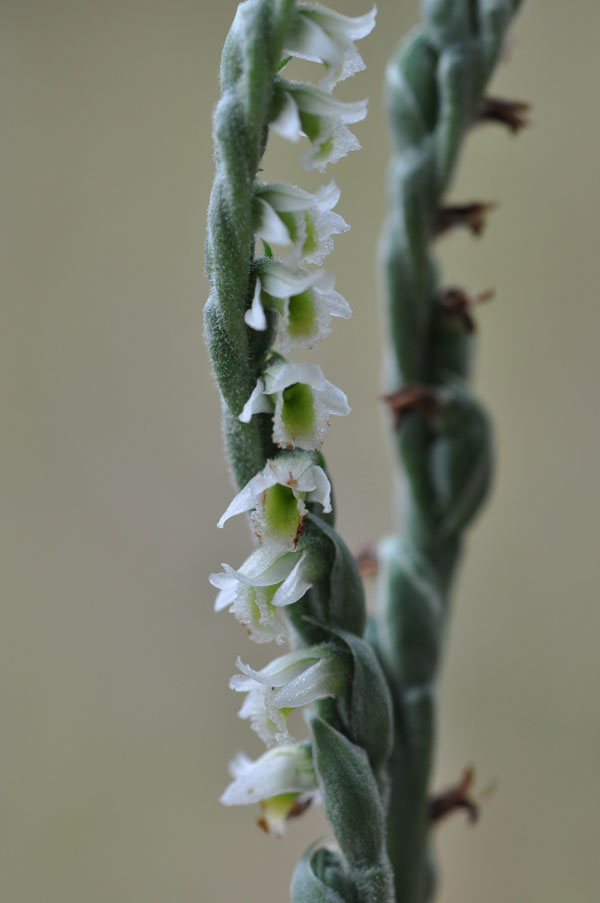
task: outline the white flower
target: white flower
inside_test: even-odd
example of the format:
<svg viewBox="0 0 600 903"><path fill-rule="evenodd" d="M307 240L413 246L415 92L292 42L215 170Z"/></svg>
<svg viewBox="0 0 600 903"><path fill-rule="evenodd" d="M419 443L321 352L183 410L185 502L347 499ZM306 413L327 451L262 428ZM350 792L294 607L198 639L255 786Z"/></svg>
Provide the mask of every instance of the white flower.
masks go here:
<svg viewBox="0 0 600 903"><path fill-rule="evenodd" d="M326 91L317 88L309 84L282 80L284 92L277 117L270 124L272 129L286 139L294 142L307 135L313 146L310 150L301 155L300 161L306 170L315 168L322 172L328 164L335 162L352 150L360 149L360 144L354 135L345 127L349 123L354 123L363 120L367 113L367 100L346 103L335 99Z"/></svg>
<svg viewBox="0 0 600 903"><path fill-rule="evenodd" d="M251 726L267 745L293 741L287 729L287 719L291 710L323 698L336 695L343 686L346 678L346 669L339 656L326 646L316 646L295 651L275 659L260 671L256 671L238 659L236 663L242 674L231 677L230 688L248 694L239 712L240 718L249 718Z"/></svg>
<svg viewBox="0 0 600 903"><path fill-rule="evenodd" d="M292 816L300 813L317 794L317 785L309 742L276 747L263 754L259 759L253 761L240 752L230 764L230 771L234 779L221 796L220 802L226 805L261 804L262 814L259 825L268 832L281 835L285 832L285 823Z"/></svg>
<svg viewBox="0 0 600 903"><path fill-rule="evenodd" d="M251 638L260 643L275 641L280 644L286 639L287 630L277 617L277 609L292 604L300 599L311 586L308 570L307 553L275 551L261 547L253 552L237 571L223 562L224 572L210 575L210 583L220 590L215 601L215 610L220 611L228 607L238 620L246 627Z"/></svg>
<svg viewBox="0 0 600 903"><path fill-rule="evenodd" d="M280 182L257 184L255 198L257 224L256 231L258 236L270 244L294 245L286 258L291 264L308 263L321 264L324 258L333 248L333 235L348 231L350 227L341 216L332 212L339 200L340 191L333 180L328 186L322 186L314 195L297 187Z"/></svg>
<svg viewBox="0 0 600 903"><path fill-rule="evenodd" d="M291 270L279 260L266 259L262 261L252 308L246 314L246 322L255 329L266 329L264 306L276 307L280 314L275 347L285 354L298 346L313 348L331 332L331 317L350 318L352 311L346 299L335 290L335 276L324 269L310 272L300 270Z"/></svg>
<svg viewBox="0 0 600 903"><path fill-rule="evenodd" d="M294 550L302 531L302 523L307 512L305 502L319 502L325 512L331 511L330 484L324 470L314 463L313 459L308 453L283 453L268 461L264 469L253 477L235 497L219 521L217 526L222 527L231 516L255 509L253 519L256 531L263 544L268 542L269 550Z"/></svg>
<svg viewBox="0 0 600 903"><path fill-rule="evenodd" d="M239 416L240 421L248 422L255 413L273 411L273 440L278 446L287 448L294 447L310 450L319 450L329 430L329 415L343 416L351 412L346 396L341 390L325 379L321 370L316 364L277 361L266 369Z"/></svg>
<svg viewBox="0 0 600 903"><path fill-rule="evenodd" d="M353 18L342 15L318 4L298 4L285 43L285 53L306 60L323 63L327 71L321 82L322 87L332 87L335 83L348 77L365 68L365 64L356 49L353 42L362 38L369 34L375 25L376 7L363 16Z"/></svg>

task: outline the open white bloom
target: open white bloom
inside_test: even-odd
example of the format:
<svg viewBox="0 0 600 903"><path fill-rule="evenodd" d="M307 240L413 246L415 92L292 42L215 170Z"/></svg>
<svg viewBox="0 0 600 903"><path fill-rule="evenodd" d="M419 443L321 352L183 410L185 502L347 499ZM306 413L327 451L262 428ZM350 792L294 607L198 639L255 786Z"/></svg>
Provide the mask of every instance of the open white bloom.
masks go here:
<svg viewBox="0 0 600 903"><path fill-rule="evenodd" d="M278 446L286 448L296 447L308 450L319 450L329 430L329 415L346 416L350 411L346 395L341 390L325 379L319 366L315 364L277 361L265 370L239 416L240 421L248 422L255 413L273 411L273 440Z"/></svg>
<svg viewBox="0 0 600 903"><path fill-rule="evenodd" d="M220 611L228 607L237 619L246 627L251 638L260 643L275 641L280 644L287 638L287 630L277 617L277 609L292 604L300 599L311 586L307 553L293 552L283 552L261 547L253 552L237 571L223 562L224 572L210 575L209 580L219 591L215 603L215 610Z"/></svg>
<svg viewBox="0 0 600 903"><path fill-rule="evenodd" d="M259 824L268 832L281 835L285 832L285 822L295 814L299 814L317 794L317 784L312 759L310 743L295 744L276 747L268 751L254 762L240 752L230 764L230 771L234 779L221 796L220 801L225 805L261 804L262 814Z"/></svg>
<svg viewBox="0 0 600 903"><path fill-rule="evenodd" d="M286 353L298 346L312 348L331 332L331 317L349 318L352 312L348 302L335 288L335 277L326 270L318 270L311 272L290 269L280 261L266 258L261 264L253 305L246 315L246 321L251 327L261 329L267 327L264 306L276 307L280 315L275 346L282 352Z"/></svg>
<svg viewBox="0 0 600 903"><path fill-rule="evenodd" d="M315 168L323 172L328 163L334 163L351 151L360 149L360 143L346 126L363 120L367 113L367 100L352 102L342 102L333 97L327 92L306 83L299 83L286 80L283 84L284 92L278 115L270 124L272 129L286 139L295 142L305 135L312 142L312 148L300 156L300 161L306 170L310 170Z"/></svg>
<svg viewBox="0 0 600 903"><path fill-rule="evenodd" d="M365 65L353 42L362 38L369 34L375 25L376 7L363 16L353 18L342 15L318 4L310 4L299 3L286 38L285 53L302 59L323 63L327 71L321 82L322 87L331 87L338 82L364 69Z"/></svg>
<svg viewBox="0 0 600 903"><path fill-rule="evenodd" d="M317 646L297 650L275 659L260 671L256 671L238 659L236 663L242 674L231 677L230 688L248 694L239 712L240 718L249 718L251 726L266 744L287 743L293 740L287 729L287 718L292 710L320 699L336 695L342 688L347 677L346 667L338 655L328 646Z"/></svg>
<svg viewBox="0 0 600 903"><path fill-rule="evenodd" d="M232 501L218 523L219 528L232 516L253 510L253 521L257 534L264 545L268 544L270 550L294 550L302 529L302 522L307 512L305 502L319 502L325 512L331 511L330 484L324 470L314 463L312 456L304 453L288 452L268 461L264 469L253 477Z"/></svg>
<svg viewBox="0 0 600 903"><path fill-rule="evenodd" d="M283 182L257 183L255 197L256 234L270 244L293 246L286 259L292 263L309 263L320 264L333 247L333 235L348 231L350 227L340 215L332 212L339 200L340 190L333 181L313 194Z"/></svg>

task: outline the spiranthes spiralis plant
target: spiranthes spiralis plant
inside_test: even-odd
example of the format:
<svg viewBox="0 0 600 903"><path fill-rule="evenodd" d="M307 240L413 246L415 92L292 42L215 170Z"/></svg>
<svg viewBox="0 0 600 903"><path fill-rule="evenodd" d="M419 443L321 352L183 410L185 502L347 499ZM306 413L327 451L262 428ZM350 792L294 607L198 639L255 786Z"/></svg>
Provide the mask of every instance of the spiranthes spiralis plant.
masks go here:
<svg viewBox="0 0 600 903"><path fill-rule="evenodd" d="M246 0L239 7L223 51L220 100L214 115L216 174L209 209L206 256L211 292L205 310L206 335L222 400L226 442L238 492L218 523L247 512L257 547L238 569L226 564L209 579L218 590L216 610L229 609L256 642L288 642L291 649L258 671L239 659L230 687L246 695L240 712L269 748L257 761L238 753L231 763L232 781L222 796L223 804L260 804L260 826L272 833L283 833L287 821L319 796L335 837L335 846L313 846L298 864L291 885L292 900L301 903L424 903L435 894L430 842L432 823L455 805L468 806L467 786L432 801L429 791L435 717L435 690L450 590L465 530L484 500L491 476L492 440L488 417L468 386L473 336L472 296L462 289L443 289L431 248L434 238L457 224L481 230L486 205L443 206L443 200L466 132L479 120L500 120L516 130L521 125L524 106L486 97L484 93L518 4L515 0L424 0L422 27L402 43L387 67L386 95L393 145L387 190L389 208L380 246L387 307L386 391L395 442L408 487L405 537L390 536L378 544L375 557L379 578L377 612L368 622L358 564L334 528L334 503L322 448L332 417L350 413L345 394L327 380L319 366L295 360L302 348L313 348L331 331L332 317L350 317L350 307L322 265L335 236L350 228L334 210L340 193L333 181L312 193L294 185L257 179L270 131L293 144L304 142L299 162L320 172L360 145L348 127L366 117L366 101L341 102L332 94L336 84L365 66L354 44L374 27L375 9L356 19L298 0ZM286 78L286 67L293 56L322 66L318 85ZM310 736L297 742L287 727L291 711L304 708Z"/></svg>

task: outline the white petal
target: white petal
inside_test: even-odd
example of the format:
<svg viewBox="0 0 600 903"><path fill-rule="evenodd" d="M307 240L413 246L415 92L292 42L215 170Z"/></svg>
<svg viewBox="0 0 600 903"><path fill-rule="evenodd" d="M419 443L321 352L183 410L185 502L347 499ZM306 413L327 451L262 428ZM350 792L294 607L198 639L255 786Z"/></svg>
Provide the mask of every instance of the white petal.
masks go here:
<svg viewBox="0 0 600 903"><path fill-rule="evenodd" d="M239 805L255 803L283 793L312 791L316 789L316 780L310 750L307 745L300 744L277 747L268 751L253 763L246 759L237 758L235 779L227 788L220 799L224 805Z"/></svg>
<svg viewBox="0 0 600 903"><path fill-rule="evenodd" d="M276 607L283 607L300 600L308 590L312 588L312 583L308 581L304 575L306 557L306 553L303 553L297 563L276 591L271 600L271 604ZM324 472L319 468L323 477L324 477L330 490L330 484Z"/></svg>
<svg viewBox="0 0 600 903"><path fill-rule="evenodd" d="M315 194L315 200L318 206L323 210L331 211L336 206L340 198L341 192L335 181L331 180L326 186L322 186Z"/></svg>
<svg viewBox="0 0 600 903"><path fill-rule="evenodd" d="M288 298L292 295L299 294L307 289L319 279L319 272L309 272L302 270L293 270L278 261L265 260L261 266L261 279L264 290L274 298L283 299Z"/></svg>
<svg viewBox="0 0 600 903"><path fill-rule="evenodd" d="M329 413L338 416L344 416L349 414L351 410L345 393L340 389L327 381L326 387L319 392L319 400L324 406Z"/></svg>
<svg viewBox="0 0 600 903"><path fill-rule="evenodd" d="M342 54L340 47L317 23L307 16L299 15L294 24L292 33L287 37L284 52L300 59L314 62L335 63L341 60Z"/></svg>
<svg viewBox="0 0 600 903"><path fill-rule="evenodd" d="M245 314L244 319L247 325L258 331L265 331L267 324L266 318L261 300L261 279L257 278L252 304L249 310Z"/></svg>
<svg viewBox="0 0 600 903"><path fill-rule="evenodd" d="M310 5L299 4L299 10L313 17L330 34L340 38L349 39L353 41L361 39L369 34L374 29L377 10L375 6L367 13L357 17L350 17L329 9L318 4Z"/></svg>
<svg viewBox="0 0 600 903"><path fill-rule="evenodd" d="M242 422L246 423L250 422L252 416L256 413L270 413L273 409L271 403L265 394L265 386L263 378L259 378L253 391L244 406L238 419Z"/></svg>
<svg viewBox="0 0 600 903"><path fill-rule="evenodd" d="M317 289L316 292L322 305L324 310L331 316L347 319L351 317L352 311L347 301L341 294L336 291L331 291L327 293L321 291Z"/></svg>
<svg viewBox="0 0 600 903"><path fill-rule="evenodd" d="M298 708L309 704L319 699L334 696L339 690L343 680L342 666L331 656L326 656L313 663L292 679L273 696L273 706L279 708Z"/></svg>
<svg viewBox="0 0 600 903"><path fill-rule="evenodd" d="M277 210L284 212L293 212L306 209L314 203L316 196L302 189L284 182L270 182L257 185L257 196L262 197Z"/></svg>
<svg viewBox="0 0 600 903"><path fill-rule="evenodd" d="M289 245L291 241L290 235L288 229L270 204L262 198L256 197L255 202L260 211L260 216L259 223L256 229L256 233L260 238L269 243L284 245Z"/></svg>
<svg viewBox="0 0 600 903"><path fill-rule="evenodd" d="M290 83L290 89L299 110L316 115L337 120L344 124L360 122L367 116L368 99L351 102L340 101L328 92L307 84L299 83Z"/></svg>
<svg viewBox="0 0 600 903"><path fill-rule="evenodd" d="M230 504L227 509L218 522L217 527L222 528L227 520L236 515L250 510L254 508L258 500L264 491L276 482L271 471L267 467L264 470L255 475L235 497Z"/></svg>
<svg viewBox="0 0 600 903"><path fill-rule="evenodd" d="M311 363L304 363L286 362L274 366L265 371L265 385L269 395L279 392L296 383L304 383L315 389L324 389L327 383L319 366Z"/></svg>
<svg viewBox="0 0 600 903"><path fill-rule="evenodd" d="M298 107L294 99L290 94L286 92L281 109L276 119L270 123L270 128L282 137L294 143L304 136L304 133L300 119Z"/></svg>
<svg viewBox="0 0 600 903"><path fill-rule="evenodd" d="M316 466L314 475L316 484L315 489L310 492L307 496L307 501L320 503L323 507L324 514L332 511L331 500L331 484L324 470Z"/></svg>

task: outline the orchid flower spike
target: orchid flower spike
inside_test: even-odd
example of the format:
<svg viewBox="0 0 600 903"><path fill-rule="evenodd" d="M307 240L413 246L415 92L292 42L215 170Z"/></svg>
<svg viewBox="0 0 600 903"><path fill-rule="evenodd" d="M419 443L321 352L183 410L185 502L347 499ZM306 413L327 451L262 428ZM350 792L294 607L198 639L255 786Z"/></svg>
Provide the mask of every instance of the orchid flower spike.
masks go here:
<svg viewBox="0 0 600 903"><path fill-rule="evenodd" d="M267 832L279 835L284 835L286 822L295 812L302 811L317 794L317 785L310 744L306 742L298 744L281 746L269 750L254 762L241 752L230 764L230 772L234 779L221 796L220 802L226 805L241 805L261 803L262 817L258 822Z"/></svg>
<svg viewBox="0 0 600 903"><path fill-rule="evenodd" d="M292 710L323 698L334 696L342 689L348 678L346 663L328 646L316 646L291 652L272 661L260 671L256 671L238 659L236 665L242 673L231 678L230 688L248 694L239 712L240 718L248 718L253 729L266 744L285 743L293 740L287 729L287 718Z"/></svg>
<svg viewBox="0 0 600 903"><path fill-rule="evenodd" d="M310 61L323 63L326 68L326 74L321 81L321 86L328 89L338 82L366 68L354 45L354 41L361 39L371 32L375 24L376 8L374 7L365 15L358 17L348 17L317 4L298 3L291 27L286 40L285 52L292 56Z"/></svg>
<svg viewBox="0 0 600 903"><path fill-rule="evenodd" d="M253 519L255 529L262 543L271 550L294 550L302 530L302 523L307 512L305 502L318 502L326 513L331 511L331 487L325 471L315 463L312 456L303 452L287 452L268 460L264 469L253 477L235 497L219 521L217 526L222 527L229 518L238 514L254 510Z"/></svg>
<svg viewBox="0 0 600 903"><path fill-rule="evenodd" d="M350 227L340 215L332 212L339 200L340 191L334 180L313 194L283 182L257 183L255 194L256 234L270 245L294 246L287 256L288 261L295 264L304 263L320 264L333 247L333 235L348 231Z"/></svg>
<svg viewBox="0 0 600 903"><path fill-rule="evenodd" d="M210 583L220 590L215 601L215 611L221 611L227 607L249 632L250 638L261 644L275 640L279 645L287 638L287 630L277 617L277 609L292 604L302 598L311 585L307 553L279 551L261 547L253 552L239 569L235 570L227 564L223 563L224 572L210 575Z"/></svg>
<svg viewBox="0 0 600 903"><path fill-rule="evenodd" d="M265 370L239 416L240 421L249 422L254 413L273 412L273 440L278 446L286 448L294 447L310 450L319 450L329 430L329 415L346 416L350 411L346 395L341 390L325 379L319 366L314 364L277 361Z"/></svg>
<svg viewBox="0 0 600 903"><path fill-rule="evenodd" d="M313 147L301 155L300 162L307 171L317 168L322 173L328 164L336 162L350 151L360 149L360 143L346 126L363 120L367 113L367 99L354 102L343 102L331 96L328 92L306 83L301 83L280 79L277 113L269 125L274 131L289 141L295 142L304 136L308 137Z"/></svg>

